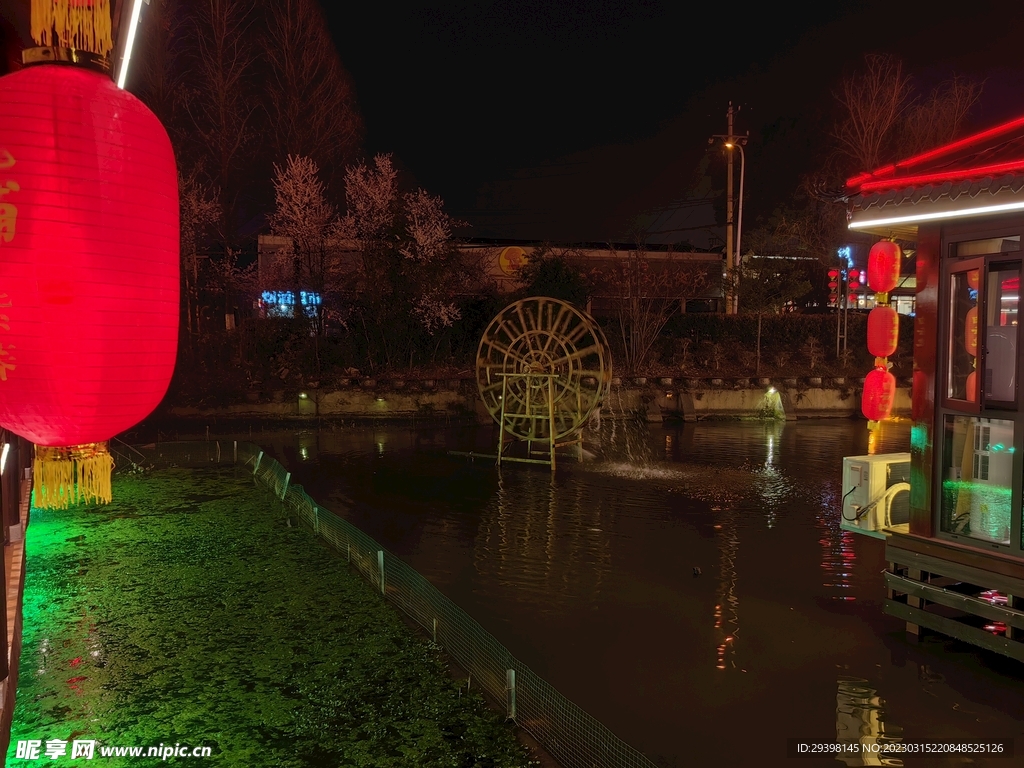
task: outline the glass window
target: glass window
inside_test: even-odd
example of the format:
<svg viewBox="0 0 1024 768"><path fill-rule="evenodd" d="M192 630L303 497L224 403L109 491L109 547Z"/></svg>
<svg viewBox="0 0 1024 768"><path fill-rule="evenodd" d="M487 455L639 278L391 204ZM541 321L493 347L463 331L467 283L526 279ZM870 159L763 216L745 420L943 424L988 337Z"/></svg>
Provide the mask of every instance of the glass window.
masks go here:
<svg viewBox="0 0 1024 768"><path fill-rule="evenodd" d="M985 346L984 353L985 377L985 399L1007 403L1016 403L1016 387L1019 289L1021 270L1019 263L992 265L989 272L986 290Z"/></svg>
<svg viewBox="0 0 1024 768"><path fill-rule="evenodd" d="M1010 237L991 238L980 240L966 241L952 244L951 256L960 258L974 256L1012 252L1021 250L1020 234Z"/></svg>
<svg viewBox="0 0 1024 768"><path fill-rule="evenodd" d="M946 415L944 426L941 526L943 531L1008 546L1010 535L1014 425L1013 421L965 416Z"/></svg>
<svg viewBox="0 0 1024 768"><path fill-rule="evenodd" d="M952 288L951 293L949 366L947 380L947 398L979 403L977 381L976 364L978 352L978 314L980 269L951 274Z"/></svg>

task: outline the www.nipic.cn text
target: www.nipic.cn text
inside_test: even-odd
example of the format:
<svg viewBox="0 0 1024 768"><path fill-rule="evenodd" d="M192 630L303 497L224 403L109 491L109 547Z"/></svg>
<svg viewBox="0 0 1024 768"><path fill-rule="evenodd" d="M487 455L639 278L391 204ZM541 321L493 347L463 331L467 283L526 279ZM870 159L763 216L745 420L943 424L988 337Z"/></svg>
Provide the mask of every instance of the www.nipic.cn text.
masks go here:
<svg viewBox="0 0 1024 768"><path fill-rule="evenodd" d="M23 760L55 760L62 758L90 760L96 758L121 757L143 757L158 758L166 761L171 758L198 758L209 757L212 751L210 747L191 747L177 743L146 747L136 746L116 746L100 745L96 740L77 740L69 741L57 739L44 740L21 740L17 742L15 758Z"/></svg>

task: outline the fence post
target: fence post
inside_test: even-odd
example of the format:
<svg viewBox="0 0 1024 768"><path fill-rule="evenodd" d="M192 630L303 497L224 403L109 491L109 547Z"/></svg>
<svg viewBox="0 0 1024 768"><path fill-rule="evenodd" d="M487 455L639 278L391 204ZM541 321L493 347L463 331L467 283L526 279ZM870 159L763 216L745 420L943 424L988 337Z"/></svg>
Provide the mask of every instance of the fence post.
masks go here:
<svg viewBox="0 0 1024 768"><path fill-rule="evenodd" d="M507 669L507 684L508 698L507 702L508 712L508 719L512 720L516 720L516 696L515 669Z"/></svg>
<svg viewBox="0 0 1024 768"><path fill-rule="evenodd" d="M236 439L233 443L233 463L237 465L237 441Z"/></svg>
<svg viewBox="0 0 1024 768"><path fill-rule="evenodd" d="M346 542L347 562L350 566L351 562L351 546L350 542Z"/></svg>
<svg viewBox="0 0 1024 768"><path fill-rule="evenodd" d="M385 585L384 556L384 550L378 550L379 583L380 589L383 596L386 592Z"/></svg>
<svg viewBox="0 0 1024 768"><path fill-rule="evenodd" d="M287 472L284 480L281 492L281 500L283 501L285 498L290 479L291 473Z"/></svg>
<svg viewBox="0 0 1024 768"><path fill-rule="evenodd" d="M254 470L253 474L255 476L259 468L263 456L263 452L264 451L260 450L256 458L254 465Z"/></svg>
<svg viewBox="0 0 1024 768"><path fill-rule="evenodd" d="M314 504L312 508L313 510L313 526L315 535L319 536L319 527L318 510L318 506Z"/></svg>
<svg viewBox="0 0 1024 768"><path fill-rule="evenodd" d="M218 440L216 443L216 453L217 459L216 459L218 466L221 460L221 452L220 443Z"/></svg>

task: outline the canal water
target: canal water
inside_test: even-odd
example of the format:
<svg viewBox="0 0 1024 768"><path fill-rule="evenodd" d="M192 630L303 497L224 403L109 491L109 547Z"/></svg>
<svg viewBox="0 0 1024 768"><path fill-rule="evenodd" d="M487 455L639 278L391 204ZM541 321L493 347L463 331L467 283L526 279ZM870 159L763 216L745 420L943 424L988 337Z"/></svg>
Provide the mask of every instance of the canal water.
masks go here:
<svg viewBox="0 0 1024 768"><path fill-rule="evenodd" d="M842 456L909 450L909 423L893 423L869 437L863 422L703 423L666 427L606 421L588 434L584 462L565 461L553 476L546 468L450 457L448 450L494 452L495 432L488 428L351 428L332 431L253 434L321 504L343 515L425 575L525 663L626 741L663 766L900 765L899 761L787 759L787 739L856 741L861 736L896 741L1015 739L1017 759L989 760L960 755L906 761L914 766L1024 765L1024 665L934 635L911 644L900 621L882 614L884 542L840 530L838 520Z"/></svg>

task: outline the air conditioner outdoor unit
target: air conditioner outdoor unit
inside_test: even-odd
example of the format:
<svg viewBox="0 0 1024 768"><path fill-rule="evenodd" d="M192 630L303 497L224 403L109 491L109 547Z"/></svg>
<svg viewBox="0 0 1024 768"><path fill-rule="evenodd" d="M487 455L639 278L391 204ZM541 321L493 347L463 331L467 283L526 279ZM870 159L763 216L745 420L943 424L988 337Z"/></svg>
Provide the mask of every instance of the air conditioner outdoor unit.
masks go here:
<svg viewBox="0 0 1024 768"><path fill-rule="evenodd" d="M892 526L909 522L910 453L887 454L843 457L843 492L841 508L841 528L847 530L884 539Z"/></svg>

